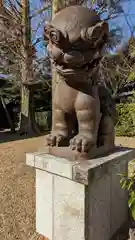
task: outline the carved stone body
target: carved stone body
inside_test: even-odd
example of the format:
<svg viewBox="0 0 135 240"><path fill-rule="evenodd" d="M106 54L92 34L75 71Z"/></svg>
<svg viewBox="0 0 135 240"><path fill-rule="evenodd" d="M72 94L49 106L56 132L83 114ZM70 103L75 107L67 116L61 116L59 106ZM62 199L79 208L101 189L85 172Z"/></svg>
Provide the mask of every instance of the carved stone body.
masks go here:
<svg viewBox="0 0 135 240"><path fill-rule="evenodd" d="M53 65L53 67L59 76L59 81L56 85L53 100L53 106L52 108L53 112L52 129L51 134L46 137L47 145L54 146L61 146L70 145L72 149L81 152L87 152L94 147L105 146L110 150L114 145L114 122L115 106L111 97L104 83L101 83L98 77L99 65L100 60L102 57L101 53L108 36L108 27L107 23L103 22L95 12L81 6L72 6L62 10L56 14L52 22L45 26L45 38L49 40L48 45L48 52Z"/></svg>

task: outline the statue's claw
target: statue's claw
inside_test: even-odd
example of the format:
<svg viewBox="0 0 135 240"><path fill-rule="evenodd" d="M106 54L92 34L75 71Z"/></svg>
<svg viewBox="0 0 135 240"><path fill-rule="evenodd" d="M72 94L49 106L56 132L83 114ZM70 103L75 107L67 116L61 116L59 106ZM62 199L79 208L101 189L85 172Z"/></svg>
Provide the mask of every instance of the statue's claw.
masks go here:
<svg viewBox="0 0 135 240"><path fill-rule="evenodd" d="M92 145L91 143L91 139L89 139L89 138L78 134L78 135L74 137L74 138L70 140L70 148L71 146L72 150L75 150L81 152L89 152L90 149Z"/></svg>
<svg viewBox="0 0 135 240"><path fill-rule="evenodd" d="M47 135L45 139L46 141L46 145L51 146L60 146L64 145L65 141L66 141L66 137L58 134L51 134Z"/></svg>

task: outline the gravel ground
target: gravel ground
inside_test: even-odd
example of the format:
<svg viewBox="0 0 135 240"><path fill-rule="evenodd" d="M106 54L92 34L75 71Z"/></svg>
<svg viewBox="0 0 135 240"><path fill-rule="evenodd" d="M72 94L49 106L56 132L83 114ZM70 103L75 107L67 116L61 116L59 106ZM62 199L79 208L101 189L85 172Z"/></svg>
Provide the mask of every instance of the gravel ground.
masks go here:
<svg viewBox="0 0 135 240"><path fill-rule="evenodd" d="M0 188L0 240L45 240L45 238L40 236L35 233L35 170L25 165L25 152L32 152L43 148L43 137L27 139L25 140L17 140L17 135L8 134L0 133ZM135 147L135 138L117 138L115 143L131 147ZM124 240L124 238L117 238L117 240ZM2 143L4 141L7 143ZM6 141L10 140L10 142Z"/></svg>
<svg viewBox="0 0 135 240"><path fill-rule="evenodd" d="M43 138L35 138L31 139L16 141L0 144L0 240L38 240L45 239L35 233L35 174L34 169L30 168L25 165L25 152L30 152L37 151L38 146L42 146L43 142ZM6 139L7 141L7 134ZM1 133L0 136L1 139Z"/></svg>
<svg viewBox="0 0 135 240"><path fill-rule="evenodd" d="M135 137L117 137L115 141L116 145L120 145L131 148L135 148Z"/></svg>

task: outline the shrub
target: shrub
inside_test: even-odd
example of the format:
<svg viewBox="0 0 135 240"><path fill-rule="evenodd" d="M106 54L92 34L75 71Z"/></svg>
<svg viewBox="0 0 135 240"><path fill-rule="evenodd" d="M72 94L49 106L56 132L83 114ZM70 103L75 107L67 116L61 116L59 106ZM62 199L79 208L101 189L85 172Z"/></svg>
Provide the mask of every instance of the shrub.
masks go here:
<svg viewBox="0 0 135 240"><path fill-rule="evenodd" d="M52 121L51 111L44 111L42 112L36 112L35 114L35 118L38 125L41 131L49 131L51 128L51 119Z"/></svg>
<svg viewBox="0 0 135 240"><path fill-rule="evenodd" d="M135 160L134 160L129 163L129 169L128 176L123 174L119 174L121 178L120 183L121 187L126 190L128 191L128 196L129 196L128 200L128 204L132 218L135 220Z"/></svg>
<svg viewBox="0 0 135 240"><path fill-rule="evenodd" d="M116 135L119 136L135 136L135 104L133 103L121 103L117 105L117 109L118 117L116 127Z"/></svg>

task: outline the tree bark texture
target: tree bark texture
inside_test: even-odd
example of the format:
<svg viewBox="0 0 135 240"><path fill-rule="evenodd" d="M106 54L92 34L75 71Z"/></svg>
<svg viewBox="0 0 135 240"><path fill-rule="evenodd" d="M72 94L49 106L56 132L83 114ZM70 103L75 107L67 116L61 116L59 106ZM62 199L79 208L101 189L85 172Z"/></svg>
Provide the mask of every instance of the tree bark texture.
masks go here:
<svg viewBox="0 0 135 240"><path fill-rule="evenodd" d="M31 54L30 56L31 36L31 29L29 17L29 0L23 0L21 1L22 7L22 16L23 36L23 40L21 52L22 54L21 68L22 72L22 78L21 97L21 105L20 124L20 133L22 134L35 135L36 132L37 134L37 128L35 120L35 116L33 106L33 95L34 89L33 91L34 85L35 85L33 80L34 80L33 76L32 63L33 60Z"/></svg>

